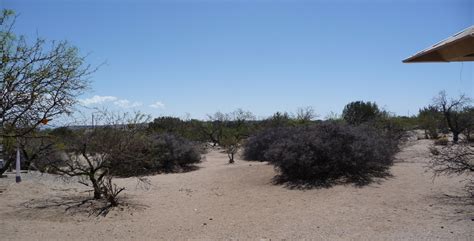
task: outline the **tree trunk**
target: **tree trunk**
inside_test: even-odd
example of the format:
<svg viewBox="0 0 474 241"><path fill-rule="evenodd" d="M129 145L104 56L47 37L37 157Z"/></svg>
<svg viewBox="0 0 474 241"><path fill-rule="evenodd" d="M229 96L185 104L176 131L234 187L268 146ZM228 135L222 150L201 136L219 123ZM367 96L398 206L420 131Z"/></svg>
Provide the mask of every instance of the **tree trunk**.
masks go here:
<svg viewBox="0 0 474 241"><path fill-rule="evenodd" d="M15 159L9 158L3 161L5 161L5 162L3 167L1 168L0 169L0 177L7 171Z"/></svg>
<svg viewBox="0 0 474 241"><path fill-rule="evenodd" d="M92 176L90 176L90 180L92 183L94 191L94 199L101 199L102 196L101 193L100 187L96 179Z"/></svg>
<svg viewBox="0 0 474 241"><path fill-rule="evenodd" d="M3 159L4 163L3 162L4 166L0 168L0 177L5 173L11 164L13 162L8 158L6 158L4 146L3 139L4 138L0 137L0 159Z"/></svg>
<svg viewBox="0 0 474 241"><path fill-rule="evenodd" d="M453 132L453 143L456 143L454 144L458 143L459 138L459 134L461 134L457 132Z"/></svg>

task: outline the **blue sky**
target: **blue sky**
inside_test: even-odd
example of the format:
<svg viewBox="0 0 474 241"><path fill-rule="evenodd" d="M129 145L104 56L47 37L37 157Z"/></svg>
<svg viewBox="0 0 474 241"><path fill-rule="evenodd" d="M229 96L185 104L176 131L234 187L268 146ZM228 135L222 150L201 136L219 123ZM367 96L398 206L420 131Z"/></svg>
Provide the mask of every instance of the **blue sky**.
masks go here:
<svg viewBox="0 0 474 241"><path fill-rule="evenodd" d="M420 107L428 104L436 93L444 89L451 95L463 93L473 96L473 63L403 64L401 60L469 26L474 24L474 1L464 0L394 0L334 1L206 0L176 0L172 1L108 0L0 0L1 7L15 10L19 14L14 31L32 38L38 36L51 40L68 40L85 54L89 54L88 62L95 65L106 62L92 77L92 88L80 98L90 106L105 106L126 111L138 110L156 116L164 115L185 116L187 112L194 118L201 118L216 111L228 112L240 108L252 111L259 117L267 116L277 111L295 111L298 107L311 106L323 117L332 111L339 113L347 102L357 100L374 101L388 110L401 115L416 113Z"/></svg>

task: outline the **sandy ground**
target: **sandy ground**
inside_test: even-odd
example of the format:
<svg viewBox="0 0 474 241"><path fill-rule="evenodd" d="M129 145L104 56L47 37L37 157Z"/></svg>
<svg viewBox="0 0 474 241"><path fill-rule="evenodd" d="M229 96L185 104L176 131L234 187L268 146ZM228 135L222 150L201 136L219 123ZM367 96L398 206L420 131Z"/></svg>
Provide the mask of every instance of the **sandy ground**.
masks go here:
<svg viewBox="0 0 474 241"><path fill-rule="evenodd" d="M80 208L65 211L66 205L71 205L87 195L84 188L74 183L64 183L49 175L27 174L21 184L14 184L14 176L0 179L0 240L146 240L221 239L260 240L264 239L361 240L474 240L474 208L464 196L462 178L438 178L433 181L432 174L426 171L429 140L409 142L397 156L397 163L390 169L394 177L360 188L348 185L325 189L293 190L271 183L275 173L272 167L264 163L247 162L239 160L233 165L227 164L226 155L215 151L208 153L199 170L186 173L159 175L150 177L151 186L146 189L134 179L117 179L118 183L127 187L124 197L130 205L112 210L106 218L90 216Z"/></svg>

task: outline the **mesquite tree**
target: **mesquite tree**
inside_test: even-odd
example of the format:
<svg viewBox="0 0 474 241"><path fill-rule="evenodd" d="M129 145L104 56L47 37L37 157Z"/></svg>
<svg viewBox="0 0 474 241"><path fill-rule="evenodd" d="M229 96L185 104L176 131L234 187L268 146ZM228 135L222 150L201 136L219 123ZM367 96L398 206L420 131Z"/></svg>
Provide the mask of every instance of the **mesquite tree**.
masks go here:
<svg viewBox="0 0 474 241"><path fill-rule="evenodd" d="M49 160L44 164L53 172L66 178L73 177L78 177L80 183L93 188L93 195L94 199L98 199L105 198L111 205L117 201L110 202L111 194L116 193L115 197L122 191L111 183L112 175L118 171L116 169L122 167L115 162L126 158L138 162L143 158L148 158L147 153L139 152L131 152L131 150L147 150L147 142L140 138L144 132L145 124L148 117L139 113L130 119L128 114L120 115L116 115L107 112L102 114L104 125L75 131L61 140L61 148L56 150L61 154ZM129 170L130 173L134 174L134 170ZM131 146L140 148L130 148Z"/></svg>
<svg viewBox="0 0 474 241"><path fill-rule="evenodd" d="M28 41L24 36L16 36L12 31L15 17L12 10L4 10L0 15L0 125L0 146L7 138L24 138L47 121L60 115L71 113L77 97L86 89L89 83L89 75L96 70L85 63L85 58L79 55L78 49L72 46L65 41L55 42L48 42L38 38L33 41ZM5 167L0 170L0 175L8 168L13 160L7 158ZM4 153L0 153L0 158L4 156Z"/></svg>
<svg viewBox="0 0 474 241"><path fill-rule="evenodd" d="M301 107L297 109L295 116L297 123L302 124L308 124L314 119L318 116L315 111L313 107L309 106L305 107Z"/></svg>
<svg viewBox="0 0 474 241"><path fill-rule="evenodd" d="M422 127L425 131L425 137L427 138L436 139L438 138L438 134L442 126L443 121L444 117L442 112L435 106L430 105L419 110L418 119L421 129Z"/></svg>
<svg viewBox="0 0 474 241"><path fill-rule="evenodd" d="M222 130L222 134L219 145L223 147L228 155L230 164L235 163L234 156L238 151L242 143L242 141L250 135L251 129L252 127L250 122L256 119L254 115L249 111L245 111L241 109L237 109L237 110L227 114L225 114L227 120L224 124Z"/></svg>
<svg viewBox="0 0 474 241"><path fill-rule="evenodd" d="M213 146L217 146L221 141L223 137L223 133L226 123L230 122L228 114L225 114L219 111L212 115L208 115L208 121L203 123L201 130L203 133L207 138L213 145Z"/></svg>
<svg viewBox="0 0 474 241"><path fill-rule="evenodd" d="M461 95L457 98L453 98L448 100L447 95L445 91L441 91L438 96L434 97L434 106L436 106L440 112L442 112L447 125L449 129L453 135L453 142L458 144L459 136L469 125L471 121L469 116L464 114L464 110L471 105L471 99L464 95Z"/></svg>
<svg viewBox="0 0 474 241"><path fill-rule="evenodd" d="M374 102L355 101L350 103L345 106L343 110L342 117L348 124L353 125L359 125L366 122L372 121L376 119L381 116L381 112L376 103Z"/></svg>
<svg viewBox="0 0 474 241"><path fill-rule="evenodd" d="M463 142L456 145L449 145L439 148L435 147L431 147L431 152L433 155L429 166L436 176L443 175L467 175L467 183L466 188L471 194L474 198L474 180L473 176L474 172L474 147L467 143Z"/></svg>

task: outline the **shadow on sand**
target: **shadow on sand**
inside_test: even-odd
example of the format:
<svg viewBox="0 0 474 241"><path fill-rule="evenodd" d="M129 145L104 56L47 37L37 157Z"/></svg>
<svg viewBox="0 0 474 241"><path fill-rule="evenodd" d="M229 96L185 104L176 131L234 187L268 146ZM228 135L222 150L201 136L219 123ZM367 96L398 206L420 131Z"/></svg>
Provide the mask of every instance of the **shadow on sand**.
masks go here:
<svg viewBox="0 0 474 241"><path fill-rule="evenodd" d="M64 195L47 198L34 199L21 203L18 209L12 210L11 215L28 219L35 219L55 221L63 221L70 220L71 216L82 218L97 217L101 216L105 217L110 211L127 211L134 212L144 210L147 206L134 202L125 196L120 198L120 202L119 206L113 207L103 200L97 200L85 195L73 195Z"/></svg>
<svg viewBox="0 0 474 241"><path fill-rule="evenodd" d="M281 174L276 176L272 180L273 185L283 185L289 189L305 190L325 188L330 188L336 185L352 185L356 187L363 187L372 184L380 184L384 181L388 179L394 177L387 171L375 173L352 176L343 178L333 179L330 178L322 180L310 180L312 181L304 180L297 180L291 179Z"/></svg>
<svg viewBox="0 0 474 241"><path fill-rule="evenodd" d="M433 205L431 203L430 206L435 206L438 210L443 211L443 217L448 219L457 221L464 220L469 220L474 222L474 198L471 193L467 192L463 193L459 193L454 195L452 194L439 194L428 197L434 201ZM450 207L447 210L446 207Z"/></svg>

